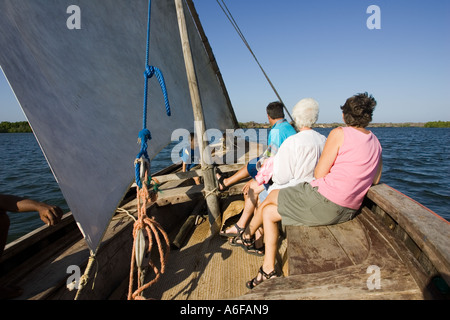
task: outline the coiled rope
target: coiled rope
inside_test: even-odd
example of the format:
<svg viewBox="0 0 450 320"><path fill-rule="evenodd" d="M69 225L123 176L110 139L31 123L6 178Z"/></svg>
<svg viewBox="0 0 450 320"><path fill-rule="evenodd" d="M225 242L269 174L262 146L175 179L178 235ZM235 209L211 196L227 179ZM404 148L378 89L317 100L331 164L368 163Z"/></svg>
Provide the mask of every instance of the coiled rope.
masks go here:
<svg viewBox="0 0 450 320"><path fill-rule="evenodd" d="M156 195L158 191L158 182L155 183L150 174L150 161L147 150L148 148L148 141L152 139L151 132L147 128L148 83L150 78L155 75L161 87L164 97L167 116L171 116L171 112L167 92L163 75L160 69L149 65L150 28L151 24L151 0L149 0L148 10L146 62L144 76L145 80L144 87L143 128L139 133L139 137L138 141L141 145L141 149L135 161L135 173L137 188L137 211L138 217L134 224L133 233L133 247L131 260L130 273L128 296L128 300L142 300L146 299L142 296L142 292L158 281L161 275L165 270L165 265L170 249L170 245L168 237L159 223L152 218L147 217L147 209L152 201L152 196ZM144 230L147 236L148 244L146 252L150 256L155 240L157 245L160 258L160 269L149 259L148 264L155 274L154 278L145 284L140 285L144 281L141 270L143 263L144 253L146 245L144 234ZM133 287L135 270L135 265L139 269L137 281L138 288L133 291ZM161 240L161 234L164 240L164 244Z"/></svg>
<svg viewBox="0 0 450 320"><path fill-rule="evenodd" d="M170 243L167 235L159 223L153 219L148 217L147 212L147 208L152 202L149 190L145 183L143 188L138 188L137 197L137 203L138 217L134 224L133 233L134 240L131 260L128 296L128 300L146 300L141 295L144 291L158 281L160 277L165 271L165 266L170 250ZM138 274L137 280L138 288L133 292L133 284L134 280L135 266L141 269L143 261L144 249L143 240L143 230L146 231L148 242L147 254L150 255L154 244L154 239L156 242L160 259L160 269L149 259L148 264L155 274L154 278L145 284L140 285L143 281L141 272L136 273ZM162 242L161 235L163 236L164 242Z"/></svg>

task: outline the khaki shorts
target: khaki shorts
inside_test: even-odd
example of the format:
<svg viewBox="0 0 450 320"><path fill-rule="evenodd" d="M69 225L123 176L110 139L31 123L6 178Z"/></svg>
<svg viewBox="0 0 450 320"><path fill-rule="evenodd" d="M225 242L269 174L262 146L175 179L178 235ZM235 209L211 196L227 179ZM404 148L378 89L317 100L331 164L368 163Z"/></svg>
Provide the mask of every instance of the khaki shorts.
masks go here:
<svg viewBox="0 0 450 320"><path fill-rule="evenodd" d="M278 197L278 211L282 218L282 225L303 226L315 226L339 224L351 220L355 215L357 210L346 208L338 205L328 200L317 191L317 187L313 188L309 183L301 183L298 185L282 189L280 189Z"/></svg>

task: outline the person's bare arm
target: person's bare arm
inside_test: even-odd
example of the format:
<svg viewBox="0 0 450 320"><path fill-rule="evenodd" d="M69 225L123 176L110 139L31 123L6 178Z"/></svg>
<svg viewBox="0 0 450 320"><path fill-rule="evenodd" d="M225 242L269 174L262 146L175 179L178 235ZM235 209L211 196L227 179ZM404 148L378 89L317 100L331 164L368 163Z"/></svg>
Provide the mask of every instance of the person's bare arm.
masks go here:
<svg viewBox="0 0 450 320"><path fill-rule="evenodd" d="M11 195L0 195L0 210L19 213L26 212L38 212L42 221L48 225L56 225L61 219L63 215L62 209L56 206L49 205L44 203Z"/></svg>
<svg viewBox="0 0 450 320"><path fill-rule="evenodd" d="M377 174L376 174L373 182L373 186L374 185L380 184L379 183L381 179L382 169L383 167L382 158L380 158L379 165L378 164Z"/></svg>
<svg viewBox="0 0 450 320"><path fill-rule="evenodd" d="M330 171L335 161L338 154L340 148L344 140L344 134L342 128L336 128L331 131L329 135L325 144L324 149L317 165L314 172L315 178L318 179L323 177L327 175Z"/></svg>

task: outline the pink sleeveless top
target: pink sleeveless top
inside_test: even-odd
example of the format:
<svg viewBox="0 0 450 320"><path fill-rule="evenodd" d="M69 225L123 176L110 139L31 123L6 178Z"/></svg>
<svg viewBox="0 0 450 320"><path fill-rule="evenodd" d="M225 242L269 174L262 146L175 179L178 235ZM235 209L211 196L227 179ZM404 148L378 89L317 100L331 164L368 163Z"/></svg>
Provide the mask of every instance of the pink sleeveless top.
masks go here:
<svg viewBox="0 0 450 320"><path fill-rule="evenodd" d="M382 148L377 138L372 132L365 134L351 127L343 127L344 136L344 140L343 144L339 150L336 160L330 171L325 177L315 180L310 183L313 187L318 187L318 192L331 201L340 206L356 210L360 208L364 197L372 184L376 174L381 156Z"/></svg>

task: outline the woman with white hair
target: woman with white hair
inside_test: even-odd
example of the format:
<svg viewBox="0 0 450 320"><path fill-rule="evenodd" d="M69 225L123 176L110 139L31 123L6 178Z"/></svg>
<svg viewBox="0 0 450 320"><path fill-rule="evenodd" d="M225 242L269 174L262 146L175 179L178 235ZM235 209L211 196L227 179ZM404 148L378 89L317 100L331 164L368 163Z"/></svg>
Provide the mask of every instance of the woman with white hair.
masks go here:
<svg viewBox="0 0 450 320"><path fill-rule="evenodd" d="M285 141L274 159L272 179L273 183L266 193L264 190L260 195L261 203L272 190L280 189L296 185L302 182L311 182L314 178L314 171L325 145L326 137L311 128L317 122L319 114L319 105L315 99L307 98L298 102L293 109L292 115L299 133L290 137Z"/></svg>
<svg viewBox="0 0 450 320"><path fill-rule="evenodd" d="M366 128L372 120L373 112L377 103L374 98L366 93L351 96L341 108L344 122L346 126L333 129L328 136L323 152L314 171L314 181L301 183L294 186L273 191L259 207L257 215L262 217L264 230L265 252L263 264L259 270L257 276L247 283L247 287L251 289L265 280L278 276L275 267L275 261L279 233L278 224L298 226L310 226L331 225L345 222L353 219L361 206L364 198L371 185L379 183L382 171L382 148L376 136ZM244 232L243 237L243 243L248 237ZM253 231L250 223L249 235Z"/></svg>
<svg viewBox="0 0 450 320"><path fill-rule="evenodd" d="M273 165L272 184L268 190L258 190L258 186L254 186L257 182L253 180L250 190L255 190L253 193L259 192L259 201L261 204L271 191L296 185L302 182L311 182L314 178L314 171L323 150L327 138L311 128L317 122L319 114L319 105L317 101L311 98L301 99L294 107L292 114L296 126L299 131L298 133L287 138L283 143L276 154L273 159ZM245 230L242 226L242 232L229 242L233 245L240 245L250 253L261 255L264 253L264 249L262 234L262 217L257 210L250 222L250 229L257 230L250 238L245 239L242 236ZM248 221L248 214L243 214L237 224Z"/></svg>

